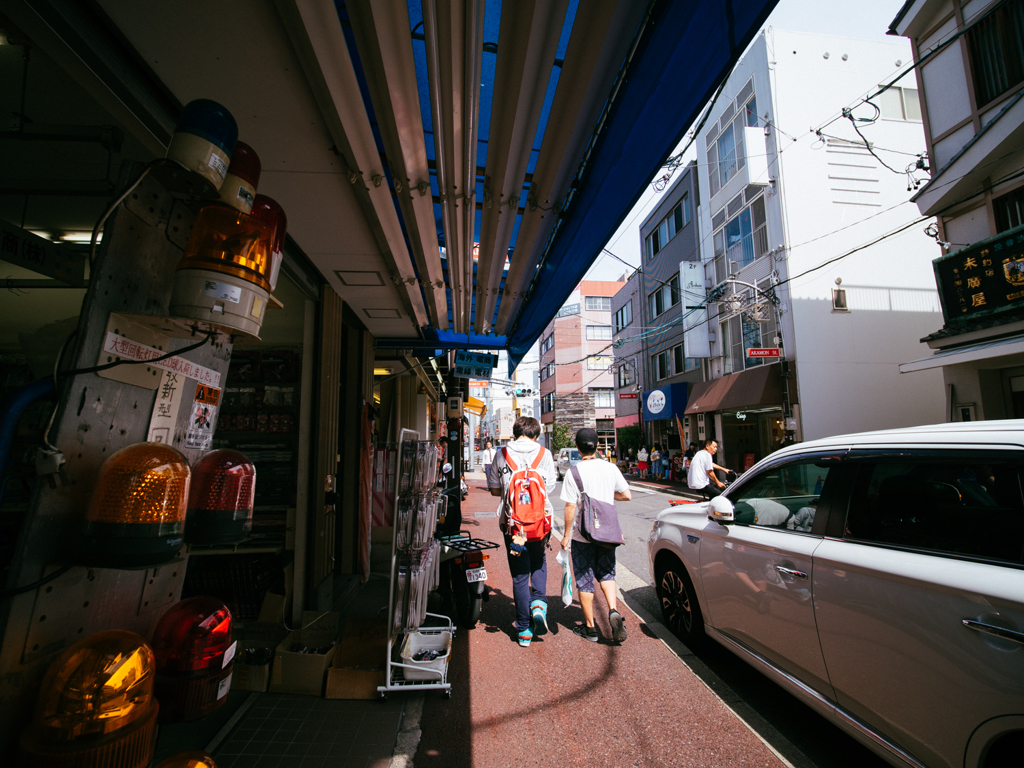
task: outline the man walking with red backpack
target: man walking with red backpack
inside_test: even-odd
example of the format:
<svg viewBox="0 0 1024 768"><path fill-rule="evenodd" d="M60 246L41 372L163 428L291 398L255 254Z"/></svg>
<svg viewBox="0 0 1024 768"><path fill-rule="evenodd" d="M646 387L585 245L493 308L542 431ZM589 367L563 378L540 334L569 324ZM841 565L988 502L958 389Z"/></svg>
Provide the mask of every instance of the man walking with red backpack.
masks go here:
<svg viewBox="0 0 1024 768"><path fill-rule="evenodd" d="M550 534L552 509L547 489L558 480L550 452L536 442L542 430L535 418L519 417L513 427L513 440L497 451L488 474L488 487L491 495L503 499L499 509L499 522L505 537L507 557L513 581L513 593L516 610L517 641L523 647L529 646L535 634L543 634L548 630L546 585L547 573L545 551Z"/></svg>

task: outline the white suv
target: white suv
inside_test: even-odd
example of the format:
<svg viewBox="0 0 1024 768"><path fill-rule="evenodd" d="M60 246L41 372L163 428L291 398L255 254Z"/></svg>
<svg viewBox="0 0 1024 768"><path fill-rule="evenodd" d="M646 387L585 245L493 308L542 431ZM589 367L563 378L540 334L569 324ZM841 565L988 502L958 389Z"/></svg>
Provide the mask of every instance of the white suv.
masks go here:
<svg viewBox="0 0 1024 768"><path fill-rule="evenodd" d="M669 508L659 514L648 541L650 565L666 624L686 643L697 645L708 635L733 651L896 766L995 768L1024 765L1024 421L992 421L941 425L835 437L784 448L761 461L712 502Z"/></svg>

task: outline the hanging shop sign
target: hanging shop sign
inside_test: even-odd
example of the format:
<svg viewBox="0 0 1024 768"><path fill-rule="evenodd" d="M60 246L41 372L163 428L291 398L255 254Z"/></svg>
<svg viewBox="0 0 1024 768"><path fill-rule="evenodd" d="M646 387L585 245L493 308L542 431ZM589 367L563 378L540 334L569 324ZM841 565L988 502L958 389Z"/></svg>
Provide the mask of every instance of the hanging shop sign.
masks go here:
<svg viewBox="0 0 1024 768"><path fill-rule="evenodd" d="M80 251L69 252L67 243L59 245L13 225L6 223L0 223L0 259L76 287L85 287L85 254Z"/></svg>
<svg viewBox="0 0 1024 768"><path fill-rule="evenodd" d="M643 416L645 420L653 420L670 419L684 412L688 397L688 390L686 382L680 382L663 386L644 393L643 404Z"/></svg>
<svg viewBox="0 0 1024 768"><path fill-rule="evenodd" d="M619 396L620 399L637 399L639 394L635 393L620 393Z"/></svg>
<svg viewBox="0 0 1024 768"><path fill-rule="evenodd" d="M699 261L681 261L680 266L680 280L682 287L684 338L684 345L688 358L707 358L711 356L707 303L707 293L705 282L705 271L703 263Z"/></svg>
<svg viewBox="0 0 1024 768"><path fill-rule="evenodd" d="M498 363L498 355L465 351L456 351L455 364L453 371L454 375L461 378L489 378Z"/></svg>
<svg viewBox="0 0 1024 768"><path fill-rule="evenodd" d="M939 292L945 323L993 314L1009 307L1018 308L1024 304L1024 225L980 242L934 261L933 267Z"/></svg>
<svg viewBox="0 0 1024 768"><path fill-rule="evenodd" d="M747 348L747 358L776 358L780 357L780 348Z"/></svg>

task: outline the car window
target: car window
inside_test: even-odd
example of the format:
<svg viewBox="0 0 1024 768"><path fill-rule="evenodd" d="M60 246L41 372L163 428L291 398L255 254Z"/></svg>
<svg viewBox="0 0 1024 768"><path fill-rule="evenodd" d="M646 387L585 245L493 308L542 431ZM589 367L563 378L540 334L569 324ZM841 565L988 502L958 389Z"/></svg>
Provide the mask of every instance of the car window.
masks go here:
<svg viewBox="0 0 1024 768"><path fill-rule="evenodd" d="M932 459L913 461L881 459L858 466L845 527L845 538L1000 560L1019 564L1024 562L1024 499L1018 465L1010 462L973 463L969 461Z"/></svg>
<svg viewBox="0 0 1024 768"><path fill-rule="evenodd" d="M569 455L569 459L573 461L580 461L581 457L578 451L572 450Z"/></svg>
<svg viewBox="0 0 1024 768"><path fill-rule="evenodd" d="M735 523L768 527L809 533L813 524L822 490L829 473L829 467L816 464L813 459L779 465L767 469L728 496L735 506Z"/></svg>

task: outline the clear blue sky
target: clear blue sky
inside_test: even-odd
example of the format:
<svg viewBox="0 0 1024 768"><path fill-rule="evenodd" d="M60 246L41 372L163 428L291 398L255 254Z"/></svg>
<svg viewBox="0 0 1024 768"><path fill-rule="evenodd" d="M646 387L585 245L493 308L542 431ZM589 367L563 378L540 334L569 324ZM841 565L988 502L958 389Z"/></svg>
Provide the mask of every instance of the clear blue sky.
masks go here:
<svg viewBox="0 0 1024 768"><path fill-rule="evenodd" d="M765 26L784 30L876 40L891 39L885 33L903 4L903 0L780 0ZM640 253L638 227L661 196L649 187L606 246L611 251L633 265L639 265ZM586 278L612 280L631 269L609 256L603 255L591 268Z"/></svg>

